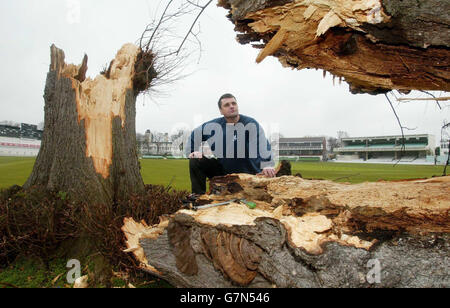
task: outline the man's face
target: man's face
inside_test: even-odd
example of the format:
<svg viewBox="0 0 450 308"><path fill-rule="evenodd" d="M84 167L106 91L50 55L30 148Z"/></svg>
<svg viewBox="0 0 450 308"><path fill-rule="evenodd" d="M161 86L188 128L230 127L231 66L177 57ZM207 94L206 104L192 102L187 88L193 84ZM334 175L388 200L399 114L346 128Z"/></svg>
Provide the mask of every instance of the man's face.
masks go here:
<svg viewBox="0 0 450 308"><path fill-rule="evenodd" d="M239 111L237 103L235 99L236 98L225 98L220 102L222 102L220 111L222 115L226 118L230 118L235 117L239 115Z"/></svg>

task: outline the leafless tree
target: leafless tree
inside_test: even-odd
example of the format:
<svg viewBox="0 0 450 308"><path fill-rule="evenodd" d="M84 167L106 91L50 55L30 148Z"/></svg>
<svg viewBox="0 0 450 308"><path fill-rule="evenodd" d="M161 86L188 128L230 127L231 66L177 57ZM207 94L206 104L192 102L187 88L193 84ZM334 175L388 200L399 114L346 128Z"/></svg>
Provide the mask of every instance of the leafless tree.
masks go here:
<svg viewBox="0 0 450 308"><path fill-rule="evenodd" d="M334 153L334 149L338 147L339 147L338 139L334 137L328 137L327 139L327 143L329 150L330 153Z"/></svg>
<svg viewBox="0 0 450 308"><path fill-rule="evenodd" d="M343 131L338 131L337 134L337 141L339 146L342 145L342 139L344 138L348 138L349 136L349 134L347 132Z"/></svg>

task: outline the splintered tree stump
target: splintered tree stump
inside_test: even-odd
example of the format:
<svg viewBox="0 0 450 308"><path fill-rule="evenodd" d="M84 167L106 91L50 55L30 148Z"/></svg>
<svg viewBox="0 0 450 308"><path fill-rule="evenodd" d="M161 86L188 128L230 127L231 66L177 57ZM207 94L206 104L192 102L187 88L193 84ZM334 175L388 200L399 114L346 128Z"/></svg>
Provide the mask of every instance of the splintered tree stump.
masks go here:
<svg viewBox="0 0 450 308"><path fill-rule="evenodd" d="M250 175L234 174L212 179L211 194L200 197L200 203L216 203L234 199L244 199L257 203L257 209L251 209L242 202L195 211L184 208L171 216L161 217L160 225L150 226L126 218L122 229L127 239L127 252L133 252L143 269L165 279L176 287L450 287L450 274L448 266L450 259L449 241L450 177L444 177L422 180L354 184L336 183L328 181L306 180L298 177L286 176L271 179Z"/></svg>
<svg viewBox="0 0 450 308"><path fill-rule="evenodd" d="M86 78L87 64L87 56L85 56L81 65L66 64L64 52L52 44L51 49L51 62L45 88L45 124L42 145L31 175L24 187L38 185L53 190L67 192L71 199L86 202L92 205L101 203L110 205L115 200L144 191L144 184L141 176L136 147L135 114L135 104L137 95L150 83L142 83L142 66L149 63L148 55L132 44L126 44L121 48L116 57L111 63L108 70L94 79Z"/></svg>
<svg viewBox="0 0 450 308"><path fill-rule="evenodd" d="M446 13L450 11L450 1L432 0L428 1L406 0L271 0L219 0L217 4L229 10L229 19L236 25L237 39L241 44L251 44L256 48L262 49L257 59L257 63L271 55L277 57L283 66L300 69L309 68L322 69L348 82L352 93L384 93L394 89L402 91L416 90L450 90L450 15Z"/></svg>

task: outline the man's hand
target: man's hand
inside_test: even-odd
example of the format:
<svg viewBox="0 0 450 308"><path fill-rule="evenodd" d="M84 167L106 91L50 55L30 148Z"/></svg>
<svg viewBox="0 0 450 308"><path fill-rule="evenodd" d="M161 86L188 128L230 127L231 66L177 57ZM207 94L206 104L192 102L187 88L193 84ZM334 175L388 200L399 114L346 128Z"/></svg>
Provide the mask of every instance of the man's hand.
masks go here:
<svg viewBox="0 0 450 308"><path fill-rule="evenodd" d="M193 152L189 155L189 159L199 158L199 159L203 158L203 154L200 152Z"/></svg>
<svg viewBox="0 0 450 308"><path fill-rule="evenodd" d="M261 174L266 177L267 177L271 178L276 177L276 172L274 168L268 167L263 169Z"/></svg>

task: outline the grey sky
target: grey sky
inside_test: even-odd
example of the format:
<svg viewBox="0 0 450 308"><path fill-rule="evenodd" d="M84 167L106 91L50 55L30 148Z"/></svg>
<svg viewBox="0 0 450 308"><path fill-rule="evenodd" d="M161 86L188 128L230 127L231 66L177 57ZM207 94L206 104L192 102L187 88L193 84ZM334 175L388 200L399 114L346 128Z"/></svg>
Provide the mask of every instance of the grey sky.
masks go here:
<svg viewBox="0 0 450 308"><path fill-rule="evenodd" d="M401 134L396 119L384 96L358 95L349 94L347 83L333 85L332 79L329 75L324 79L321 71L311 70L295 71L285 68L273 57L266 58L263 63L257 65L255 61L258 51L249 46L240 45L236 41L232 23L225 18L227 11L212 4L201 18L201 38L203 52L199 64L194 57L186 70L194 73L165 90L165 96L139 98L137 109L137 132L143 132L147 129L169 132L180 123L185 123L191 127L201 119L205 121L220 116L216 103L219 96L226 92L231 92L237 97L241 113L253 117L263 124L277 123L282 134L290 137L326 135L335 136L338 130L346 131L352 136ZM158 0L135 0L129 1L107 0L5 0L0 2L0 54L3 64L0 80L0 119L38 124L44 117L44 106L43 93L49 62L49 46L54 43L66 52L66 62L79 64L85 52L89 57L88 76L93 77L109 62L124 43L135 42L155 14ZM404 126L418 129L404 133L430 133L436 135L436 142L440 137L440 128L444 119L450 120L450 107L439 110L433 101L401 104L397 109ZM80 3L80 16L72 14L70 3ZM426 95L417 92L410 96L421 97ZM444 107L450 104L442 103Z"/></svg>

